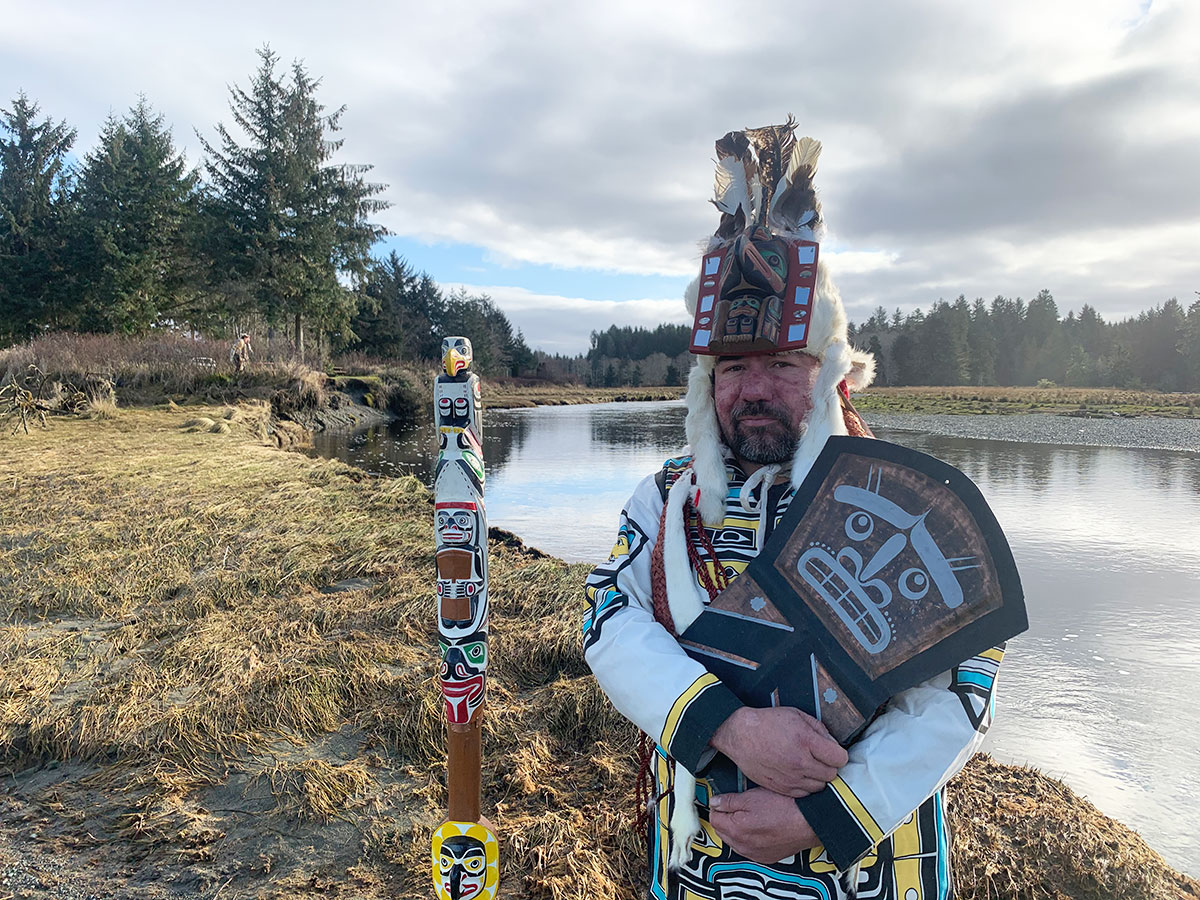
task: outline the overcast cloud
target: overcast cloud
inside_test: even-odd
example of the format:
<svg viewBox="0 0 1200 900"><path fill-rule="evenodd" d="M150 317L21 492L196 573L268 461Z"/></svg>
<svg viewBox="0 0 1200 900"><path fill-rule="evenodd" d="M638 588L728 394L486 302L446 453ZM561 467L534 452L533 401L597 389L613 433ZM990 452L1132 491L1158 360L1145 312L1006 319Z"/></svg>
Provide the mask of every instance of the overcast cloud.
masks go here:
<svg viewBox="0 0 1200 900"><path fill-rule="evenodd" d="M683 319L678 295L695 268L698 244L716 225L711 196L713 140L730 129L781 121L790 111L825 147L818 181L830 230L827 249L852 317L862 319L878 304L906 309L957 296L1031 295L1049 287L1063 310L1090 303L1114 319L1177 296L1186 305L1200 285L1200 3L1172 2L840 3L507 3L434 5L425 3L257 4L214 2L186 10L163 4L61 2L0 2L0 103L24 89L50 115L80 129L78 148L87 151L108 112L122 113L141 91L167 117L192 161L200 157L193 126L211 138L216 121L230 122L227 85L246 84L263 42L323 78L322 100L349 108L343 120L346 161L373 163L393 206L379 218L397 236L484 249L491 267L478 276L430 271L435 278L487 290L534 344L559 353L582 350L592 328ZM608 272L664 277L661 298L616 292L609 301L591 299ZM561 272L553 297L521 283L529 263Z"/></svg>

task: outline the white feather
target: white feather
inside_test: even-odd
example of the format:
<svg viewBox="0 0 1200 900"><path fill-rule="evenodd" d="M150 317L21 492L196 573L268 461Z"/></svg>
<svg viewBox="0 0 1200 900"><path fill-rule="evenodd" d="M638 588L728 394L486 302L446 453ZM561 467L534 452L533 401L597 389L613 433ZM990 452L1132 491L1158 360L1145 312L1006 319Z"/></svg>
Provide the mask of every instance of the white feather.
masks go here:
<svg viewBox="0 0 1200 900"><path fill-rule="evenodd" d="M790 187L798 171L804 167L811 167L810 177L815 174L822 147L821 142L809 137L805 137L796 141L784 177L786 184Z"/></svg>
<svg viewBox="0 0 1200 900"><path fill-rule="evenodd" d="M724 214L735 215L740 205L747 218L750 213L750 203L744 165L741 160L731 155L718 160L715 176L714 193L714 203Z"/></svg>

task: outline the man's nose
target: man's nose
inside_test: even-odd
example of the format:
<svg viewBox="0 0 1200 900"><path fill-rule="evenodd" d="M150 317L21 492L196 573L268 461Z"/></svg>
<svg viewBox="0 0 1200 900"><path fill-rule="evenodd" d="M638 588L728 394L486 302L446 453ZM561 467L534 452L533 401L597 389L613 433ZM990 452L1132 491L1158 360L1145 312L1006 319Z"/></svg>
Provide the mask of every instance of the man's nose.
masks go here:
<svg viewBox="0 0 1200 900"><path fill-rule="evenodd" d="M769 400L773 394L774 387L770 375L765 371L753 369L743 376L741 390L741 400L748 401Z"/></svg>

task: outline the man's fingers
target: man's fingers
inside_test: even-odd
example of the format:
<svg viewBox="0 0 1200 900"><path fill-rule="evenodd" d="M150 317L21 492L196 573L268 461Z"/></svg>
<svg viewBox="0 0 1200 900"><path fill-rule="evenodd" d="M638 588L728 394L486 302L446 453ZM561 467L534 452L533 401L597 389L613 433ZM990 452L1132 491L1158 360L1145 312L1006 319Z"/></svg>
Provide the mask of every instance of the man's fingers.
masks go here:
<svg viewBox="0 0 1200 900"><path fill-rule="evenodd" d="M818 780L814 778L802 778L793 784L778 788L771 788L777 792L792 798L800 798L816 793L825 788L828 782Z"/></svg>
<svg viewBox="0 0 1200 900"><path fill-rule="evenodd" d="M818 762L833 767L834 771L827 780L832 780L837 770L848 763L848 755L845 749L830 738L811 741L809 749L814 759Z"/></svg>
<svg viewBox="0 0 1200 900"><path fill-rule="evenodd" d="M727 814L746 810L748 806L745 800L740 793L725 793L712 796L709 803L710 809L716 813Z"/></svg>

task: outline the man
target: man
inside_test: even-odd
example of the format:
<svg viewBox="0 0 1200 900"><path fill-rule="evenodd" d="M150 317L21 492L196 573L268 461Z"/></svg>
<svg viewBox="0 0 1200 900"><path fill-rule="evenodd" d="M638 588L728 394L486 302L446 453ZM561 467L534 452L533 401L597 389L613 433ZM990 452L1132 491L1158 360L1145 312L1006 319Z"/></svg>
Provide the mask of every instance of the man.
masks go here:
<svg viewBox="0 0 1200 900"><path fill-rule="evenodd" d="M251 353L250 335L244 332L231 348L230 353L230 360L233 364L235 373L239 374L243 372L248 365Z"/></svg>
<svg viewBox="0 0 1200 900"><path fill-rule="evenodd" d="M656 782L650 831L651 896L663 900L877 897L913 900L950 896L949 845L941 787L970 757L990 721L990 692L1002 647L892 698L855 742L842 749L816 719L794 708L749 709L676 640L727 581L738 576L764 546L829 435L870 435L848 401L848 389L868 385L874 360L850 349L840 297L817 254L823 224L811 182L821 145L807 138L796 142L791 118L786 125L730 133L718 142L717 205L723 215L689 295L696 363L689 378L686 428L691 450L641 482L625 508L612 556L588 578L584 646L588 662L613 705L657 742L649 761ZM718 767L736 765L736 788L716 776ZM981 683L988 702L977 704Z"/></svg>

